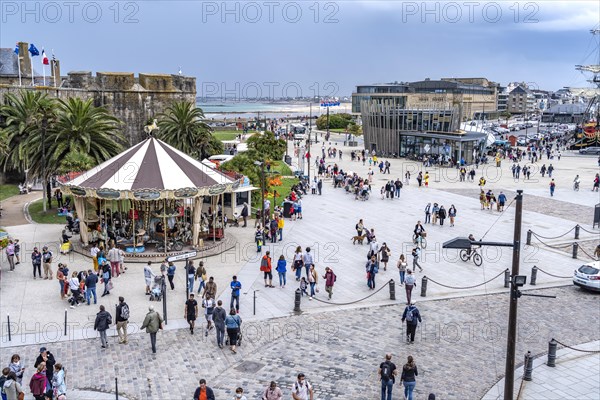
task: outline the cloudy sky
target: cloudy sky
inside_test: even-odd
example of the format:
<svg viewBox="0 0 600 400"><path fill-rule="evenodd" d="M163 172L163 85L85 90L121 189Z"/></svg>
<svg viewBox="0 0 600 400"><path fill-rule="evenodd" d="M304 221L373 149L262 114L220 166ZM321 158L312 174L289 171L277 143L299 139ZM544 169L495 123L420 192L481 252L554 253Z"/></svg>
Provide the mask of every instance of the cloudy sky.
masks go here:
<svg viewBox="0 0 600 400"><path fill-rule="evenodd" d="M378 82L407 81L445 77L483 77L505 84L511 81L524 81L540 88L556 90L566 86L586 86L585 76L574 70L574 64L598 63L595 41L588 30L598 28L600 17L600 2L590 1L403 2L399 1L152 1L28 2L0 0L0 38L2 47L14 47L16 41L32 42L41 50L44 46L50 56L51 48L61 61L63 74L72 70L177 73L181 66L183 74L197 77L199 96L271 96L350 95L356 85Z"/></svg>

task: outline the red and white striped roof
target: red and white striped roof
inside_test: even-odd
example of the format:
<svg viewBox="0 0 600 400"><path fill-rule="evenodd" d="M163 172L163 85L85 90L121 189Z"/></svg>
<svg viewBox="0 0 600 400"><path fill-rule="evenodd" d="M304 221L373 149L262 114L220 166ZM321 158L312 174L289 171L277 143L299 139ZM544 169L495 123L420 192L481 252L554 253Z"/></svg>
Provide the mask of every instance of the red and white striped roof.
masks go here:
<svg viewBox="0 0 600 400"><path fill-rule="evenodd" d="M86 172L69 182L65 183L66 186L75 186L88 189L112 189L120 191L131 191L149 189L165 191L187 188L206 188L216 185L231 184L235 181L217 170L208 166L165 143L155 138L151 137L96 167Z"/></svg>

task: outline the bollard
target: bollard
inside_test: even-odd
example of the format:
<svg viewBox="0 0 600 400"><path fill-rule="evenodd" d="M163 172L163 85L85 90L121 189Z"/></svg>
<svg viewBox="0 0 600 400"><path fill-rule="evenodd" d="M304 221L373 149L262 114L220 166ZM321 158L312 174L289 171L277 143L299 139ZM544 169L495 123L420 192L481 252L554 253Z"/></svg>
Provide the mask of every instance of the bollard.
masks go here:
<svg viewBox="0 0 600 400"><path fill-rule="evenodd" d="M67 310L65 307L64 322L64 335L67 336Z"/></svg>
<svg viewBox="0 0 600 400"><path fill-rule="evenodd" d="M549 342L548 351L548 355L547 366L551 367L555 367L556 354L557 346L557 342L553 339Z"/></svg>
<svg viewBox="0 0 600 400"><path fill-rule="evenodd" d="M115 392L116 400L120 399L119 398L118 383L118 379L119 378L115 377Z"/></svg>
<svg viewBox="0 0 600 400"><path fill-rule="evenodd" d="M428 279L425 275L422 279L421 286L421 292L420 296L422 297L426 297L427 285Z"/></svg>
<svg viewBox="0 0 600 400"><path fill-rule="evenodd" d="M575 239L579 239L580 233L580 225L577 224L575 228Z"/></svg>
<svg viewBox="0 0 600 400"><path fill-rule="evenodd" d="M301 291L300 289L296 289L295 294L295 301L294 312L299 313L301 312L301 307L300 309L301 301Z"/></svg>
<svg viewBox="0 0 600 400"><path fill-rule="evenodd" d="M391 300L396 300L395 291L395 283L393 279L392 278L389 282L388 287L389 285L390 299Z"/></svg>
<svg viewBox="0 0 600 400"><path fill-rule="evenodd" d="M8 336L8 340L11 341L11 333L10 318L8 313L7 315L7 324Z"/></svg>
<svg viewBox="0 0 600 400"><path fill-rule="evenodd" d="M532 268L530 280L530 285L536 285L537 273L538 269L537 266L534 265Z"/></svg>
<svg viewBox="0 0 600 400"><path fill-rule="evenodd" d="M527 236L526 243L527 245L531 245L532 231L530 230L527 231Z"/></svg>
<svg viewBox="0 0 600 400"><path fill-rule="evenodd" d="M254 290L253 295L253 315L256 315L256 294L257 290Z"/></svg>
<svg viewBox="0 0 600 400"><path fill-rule="evenodd" d="M577 259L578 252L578 248L579 246L577 242L575 242L573 243L572 252L572 257L573 259Z"/></svg>
<svg viewBox="0 0 600 400"><path fill-rule="evenodd" d="M504 275L504 287L507 288L508 288L511 280L510 279L510 274L508 269L506 269Z"/></svg>
<svg viewBox="0 0 600 400"><path fill-rule="evenodd" d="M530 351L528 351L525 356L523 380L528 381L532 381L532 373L533 367L532 362L533 364L533 358Z"/></svg>

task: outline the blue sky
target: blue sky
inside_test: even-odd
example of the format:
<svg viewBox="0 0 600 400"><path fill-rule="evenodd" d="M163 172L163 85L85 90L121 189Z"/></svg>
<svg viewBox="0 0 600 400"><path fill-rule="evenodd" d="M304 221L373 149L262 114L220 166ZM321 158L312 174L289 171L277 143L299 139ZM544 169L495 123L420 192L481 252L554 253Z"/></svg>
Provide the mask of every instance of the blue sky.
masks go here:
<svg viewBox="0 0 600 400"><path fill-rule="evenodd" d="M503 1L489 2L311 1L162 1L28 2L0 0L0 38L2 47L13 47L16 41L33 42L40 50L44 46L49 55L52 48L60 60L63 74L72 70L178 73L180 65L184 74L197 77L199 95L232 97L264 95L350 95L356 85L378 82L407 81L445 77L483 77L505 84L511 81L524 81L544 89L556 90L566 86L587 86L584 76L574 70L574 64L598 63L590 29L597 28L600 20L600 1L559 1L533 2Z"/></svg>

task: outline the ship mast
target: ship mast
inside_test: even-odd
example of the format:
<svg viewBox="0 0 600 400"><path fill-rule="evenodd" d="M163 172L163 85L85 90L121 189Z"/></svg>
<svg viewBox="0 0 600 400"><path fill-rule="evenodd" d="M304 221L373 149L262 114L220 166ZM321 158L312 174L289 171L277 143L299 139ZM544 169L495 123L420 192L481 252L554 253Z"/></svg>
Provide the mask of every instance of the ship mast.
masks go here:
<svg viewBox="0 0 600 400"><path fill-rule="evenodd" d="M595 127L595 131L596 135L595 140L598 141L600 132L600 39L597 44L597 49L598 53L596 63L591 65L576 65L575 68L583 73L592 73L592 78L587 81L596 85L596 92L589 102L584 115L588 115L590 119L595 119L596 126ZM593 29L589 32L596 37L600 38L600 29ZM586 121L584 116L584 121L582 121L582 129ZM595 110L595 116L593 115Z"/></svg>

